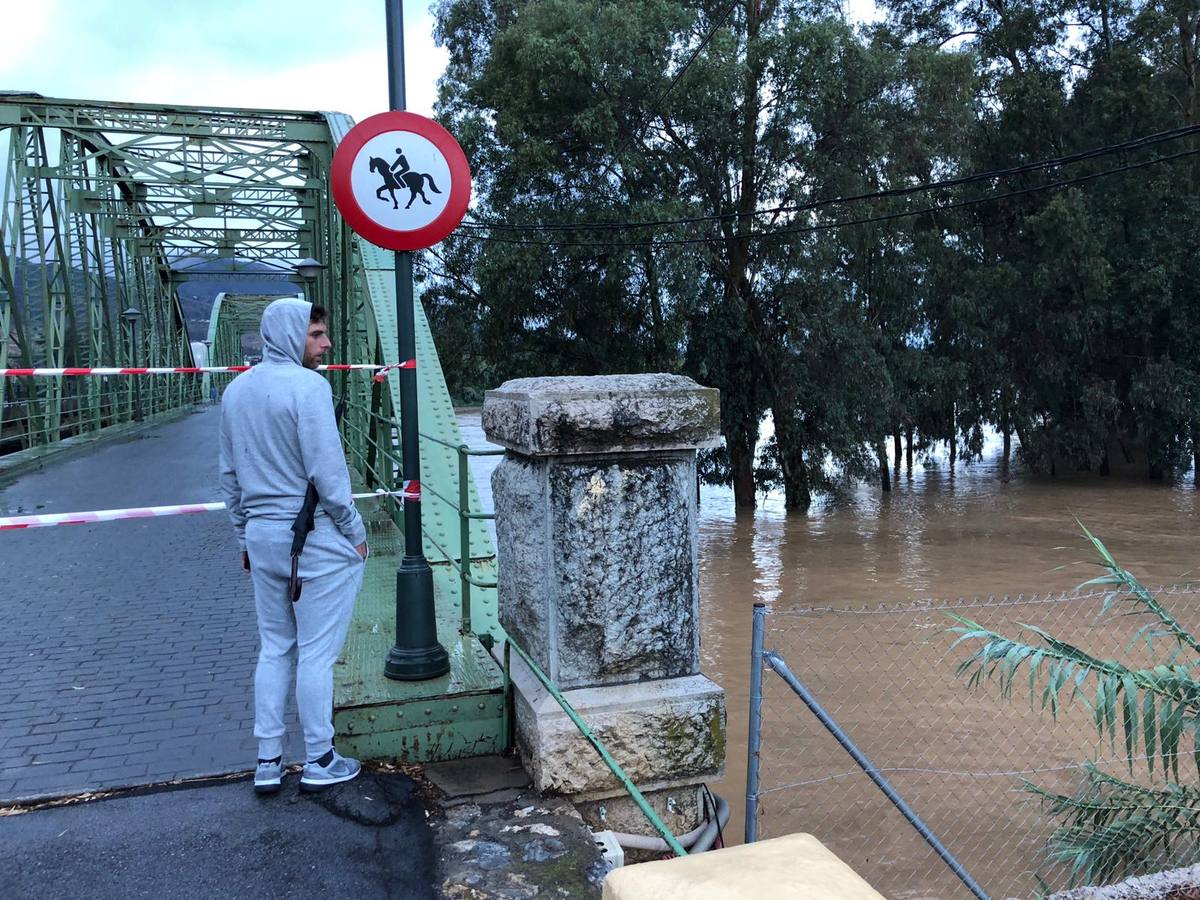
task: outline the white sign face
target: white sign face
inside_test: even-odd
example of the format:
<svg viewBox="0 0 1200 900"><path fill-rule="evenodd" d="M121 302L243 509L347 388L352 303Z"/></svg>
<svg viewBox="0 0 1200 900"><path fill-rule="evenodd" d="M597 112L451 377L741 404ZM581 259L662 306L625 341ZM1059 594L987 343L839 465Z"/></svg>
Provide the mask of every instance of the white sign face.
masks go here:
<svg viewBox="0 0 1200 900"><path fill-rule="evenodd" d="M378 225L396 231L411 231L430 225L445 209L450 199L451 177L449 165L434 144L421 135L408 131L388 131L375 136L365 143L354 158L351 171L351 187L355 200L363 212Z"/></svg>

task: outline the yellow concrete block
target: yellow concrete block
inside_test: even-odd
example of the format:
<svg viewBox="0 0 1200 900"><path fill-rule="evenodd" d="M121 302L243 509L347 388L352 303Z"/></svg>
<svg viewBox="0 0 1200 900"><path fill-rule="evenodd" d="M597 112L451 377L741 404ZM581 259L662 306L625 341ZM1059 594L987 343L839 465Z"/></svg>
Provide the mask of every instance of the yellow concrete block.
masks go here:
<svg viewBox="0 0 1200 900"><path fill-rule="evenodd" d="M764 900L774 897L796 900L884 900L882 896L812 835L801 833L669 860L649 862L614 870L605 878L602 900Z"/></svg>

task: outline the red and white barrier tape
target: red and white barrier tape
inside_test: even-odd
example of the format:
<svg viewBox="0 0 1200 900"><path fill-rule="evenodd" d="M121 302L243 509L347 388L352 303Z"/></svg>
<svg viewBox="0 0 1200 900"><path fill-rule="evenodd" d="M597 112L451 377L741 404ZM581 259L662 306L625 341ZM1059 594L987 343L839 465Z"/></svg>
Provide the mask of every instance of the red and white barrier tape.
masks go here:
<svg viewBox="0 0 1200 900"><path fill-rule="evenodd" d="M0 530L15 530L63 525L75 525L124 520L172 516L221 511L226 508L223 502L204 503L53 514L6 517L0 517ZM420 483L414 480L404 482L402 490L389 492L381 490L370 493L353 494L355 500L386 496L420 502Z"/></svg>
<svg viewBox="0 0 1200 900"><path fill-rule="evenodd" d="M222 367L129 367L117 368L93 367L71 368L0 368L0 377L61 377L127 375L193 374L210 373L240 373L248 370L251 366L226 366ZM318 371L347 371L364 370L376 372L375 378L382 381L392 369L417 369L416 359L411 359L402 363L386 365L366 364L331 364L317 366Z"/></svg>

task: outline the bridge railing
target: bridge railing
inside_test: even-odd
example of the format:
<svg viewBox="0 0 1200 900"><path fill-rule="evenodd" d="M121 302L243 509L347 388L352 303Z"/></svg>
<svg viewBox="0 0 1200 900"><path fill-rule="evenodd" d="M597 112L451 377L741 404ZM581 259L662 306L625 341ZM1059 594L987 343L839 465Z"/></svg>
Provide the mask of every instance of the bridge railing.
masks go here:
<svg viewBox="0 0 1200 900"><path fill-rule="evenodd" d="M493 579L478 578L471 572L471 564L474 558L471 546L471 523L475 520L495 520L495 513L471 509L469 461L471 457L503 456L504 449L484 450L473 449L464 443L455 444L422 431L419 437L457 452L458 470L457 476L458 496L457 503L426 484L422 483L422 503L426 495L434 497L455 512L459 519L459 544L457 560L427 532L426 536L443 554L454 569L459 573L461 587L462 633L471 632L471 614L472 588L495 589L498 583Z"/></svg>
<svg viewBox="0 0 1200 900"><path fill-rule="evenodd" d="M461 592L460 632L464 634L472 633L472 607L473 589L496 589L496 581L479 575L472 566L475 556L472 545L471 526L472 521L495 519L495 513L471 508L469 461L471 457L503 455L504 450L475 450L465 444L449 442L435 435L420 432L422 443L431 442L457 453L457 498L449 496L429 482L421 481L422 503L442 503L459 521L458 548L445 546L432 529L424 528L423 539L440 553L451 568L458 573ZM342 427L354 438L346 441L352 464L364 477L370 489L398 490L402 480L402 466L395 420L362 404L349 403ZM393 520L402 527L401 505L393 499ZM480 635L489 644L491 635Z"/></svg>
<svg viewBox="0 0 1200 900"><path fill-rule="evenodd" d="M36 379L14 377L3 379L3 399L0 403L0 455L54 443L66 438L92 433L139 418L146 418L199 402L201 396L198 377L190 375L147 375L141 384L136 384L135 379L143 376L67 376ZM53 405L47 401L47 395L57 391L57 401Z"/></svg>

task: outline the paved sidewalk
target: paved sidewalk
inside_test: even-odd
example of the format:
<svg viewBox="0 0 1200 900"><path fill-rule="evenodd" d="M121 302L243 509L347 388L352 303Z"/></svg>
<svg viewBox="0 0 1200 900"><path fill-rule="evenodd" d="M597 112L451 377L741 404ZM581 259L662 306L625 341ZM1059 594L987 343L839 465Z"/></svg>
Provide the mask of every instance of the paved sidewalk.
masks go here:
<svg viewBox="0 0 1200 900"><path fill-rule="evenodd" d="M436 852L425 805L413 781L399 774L367 774L318 795L299 795L294 774L288 777L280 795L256 798L247 781L118 798L0 817L0 880L6 900L77 900L81 898L188 898L192 900L224 900L234 897L334 900L340 898L424 900L435 896Z"/></svg>
<svg viewBox="0 0 1200 900"><path fill-rule="evenodd" d="M254 762L252 675L257 643L251 584L240 571L232 528L223 513L0 533L0 800L60 794L247 769ZM212 407L134 438L98 446L87 455L53 463L0 488L0 515L58 512L216 500L218 408ZM297 754L302 749L298 738L288 735Z"/></svg>

